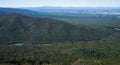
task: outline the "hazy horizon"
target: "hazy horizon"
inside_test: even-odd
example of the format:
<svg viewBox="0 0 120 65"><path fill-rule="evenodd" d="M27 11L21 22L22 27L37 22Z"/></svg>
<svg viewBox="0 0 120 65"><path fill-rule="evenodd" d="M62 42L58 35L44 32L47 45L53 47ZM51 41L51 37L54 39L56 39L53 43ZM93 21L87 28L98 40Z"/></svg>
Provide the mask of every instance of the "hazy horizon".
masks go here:
<svg viewBox="0 0 120 65"><path fill-rule="evenodd" d="M10 7L14 8L23 7L47 7L45 6L54 7L120 7L120 0L115 0L117 1L113 0L100 0L102 1L96 0L83 0L85 1L79 0L74 1L72 0L57 0L59 1L53 0L22 0L16 1L18 0L11 0L13 1L9 0L1 0L0 5L0 7Z"/></svg>

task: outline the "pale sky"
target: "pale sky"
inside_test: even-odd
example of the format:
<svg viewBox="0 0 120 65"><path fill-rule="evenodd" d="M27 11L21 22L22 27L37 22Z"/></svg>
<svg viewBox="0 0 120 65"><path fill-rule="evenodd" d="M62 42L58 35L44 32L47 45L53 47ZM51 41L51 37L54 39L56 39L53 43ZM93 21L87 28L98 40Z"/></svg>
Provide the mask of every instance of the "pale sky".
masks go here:
<svg viewBox="0 0 120 65"><path fill-rule="evenodd" d="M0 0L0 7L35 7L50 6L54 6L69 7L120 7L120 0Z"/></svg>

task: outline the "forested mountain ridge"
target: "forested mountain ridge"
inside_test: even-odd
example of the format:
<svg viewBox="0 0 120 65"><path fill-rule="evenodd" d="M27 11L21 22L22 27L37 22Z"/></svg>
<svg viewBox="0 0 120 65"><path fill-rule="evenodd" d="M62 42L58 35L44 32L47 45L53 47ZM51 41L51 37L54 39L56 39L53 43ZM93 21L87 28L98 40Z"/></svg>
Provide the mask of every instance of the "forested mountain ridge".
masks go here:
<svg viewBox="0 0 120 65"><path fill-rule="evenodd" d="M21 42L25 43L25 42L29 43L33 43L48 42L59 42L72 41L76 42L74 41L85 41L96 40L101 39L104 35L104 33L102 31L93 29L88 27L80 26L79 27L63 21L57 20L46 18L36 18L23 15L14 13L10 14L0 15L0 42L12 43Z"/></svg>

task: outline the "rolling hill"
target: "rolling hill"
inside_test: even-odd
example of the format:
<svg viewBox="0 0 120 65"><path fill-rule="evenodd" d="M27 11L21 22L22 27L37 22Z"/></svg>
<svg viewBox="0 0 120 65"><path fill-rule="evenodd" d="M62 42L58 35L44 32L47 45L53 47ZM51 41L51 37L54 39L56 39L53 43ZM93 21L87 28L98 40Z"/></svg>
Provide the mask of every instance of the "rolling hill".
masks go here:
<svg viewBox="0 0 120 65"><path fill-rule="evenodd" d="M84 41L97 40L104 36L104 33L102 31L93 29L86 26L87 27L83 26L76 26L69 23L63 21L57 20L46 18L36 18L24 15L13 13L9 14L0 15L0 42L7 43L32 43L49 42L63 42L74 41L72 42L79 41Z"/></svg>

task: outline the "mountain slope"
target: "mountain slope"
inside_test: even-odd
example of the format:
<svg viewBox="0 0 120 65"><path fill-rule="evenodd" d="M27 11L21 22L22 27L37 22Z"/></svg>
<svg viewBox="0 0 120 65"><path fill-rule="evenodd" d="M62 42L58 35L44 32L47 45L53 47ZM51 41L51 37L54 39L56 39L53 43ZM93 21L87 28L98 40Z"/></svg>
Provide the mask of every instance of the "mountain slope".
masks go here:
<svg viewBox="0 0 120 65"><path fill-rule="evenodd" d="M17 43L15 42L22 43L20 42L25 43L32 43L49 42L59 42L72 41L76 42L74 41L83 41L96 40L100 39L103 35L103 33L101 31L92 29L87 27L80 26L78 27L73 25L69 23L67 23L63 21L55 20L47 18L35 18L27 16L26 16L19 14L14 13L12 14L0 15L0 42L9 43Z"/></svg>

